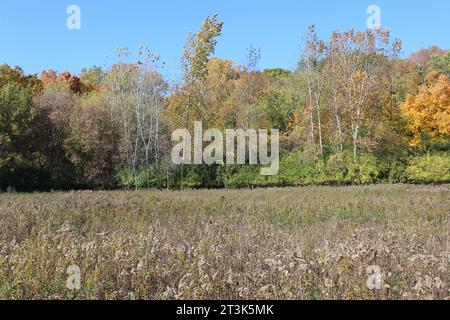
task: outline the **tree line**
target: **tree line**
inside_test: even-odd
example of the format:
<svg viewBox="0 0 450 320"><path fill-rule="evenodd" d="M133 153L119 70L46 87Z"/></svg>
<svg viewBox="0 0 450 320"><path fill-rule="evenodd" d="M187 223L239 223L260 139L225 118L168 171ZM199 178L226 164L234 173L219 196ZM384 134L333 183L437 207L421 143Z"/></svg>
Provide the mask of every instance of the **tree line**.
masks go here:
<svg viewBox="0 0 450 320"><path fill-rule="evenodd" d="M385 182L450 183L450 51L433 46L419 51L406 58L400 58L401 40L391 38L389 31L381 29L362 31L334 31L327 40L319 39L314 26L310 26L302 42L301 58L294 70L274 69L259 70L260 49L252 47L248 48L246 63L238 65L231 61L213 56L223 25L216 15L207 18L198 31L188 35L181 62L182 76L171 87L161 73L164 62L146 46L142 45L133 53L127 48L117 48L115 64L108 68L93 67L83 70L79 76L66 72L45 71L40 75L25 75L21 67L0 66L0 189L24 191L44 190L136 188L200 188L290 186L314 184L344 185ZM281 136L281 158L279 175L271 177L260 176L258 166L234 165L173 165L170 158L172 129L192 128L195 121L202 121L205 128L279 129Z"/></svg>

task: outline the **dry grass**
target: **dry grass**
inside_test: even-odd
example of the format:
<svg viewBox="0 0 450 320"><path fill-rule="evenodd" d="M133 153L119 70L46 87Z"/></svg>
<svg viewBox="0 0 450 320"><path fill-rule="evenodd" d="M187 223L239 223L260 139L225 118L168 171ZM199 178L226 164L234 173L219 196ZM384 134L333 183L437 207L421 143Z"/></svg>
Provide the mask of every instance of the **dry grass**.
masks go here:
<svg viewBox="0 0 450 320"><path fill-rule="evenodd" d="M389 185L381 186L336 188L316 187L289 189L160 192L156 191L116 192L83 192L40 194L0 194L0 299L305 299L445 299L449 297L448 287L450 187ZM78 265L81 270L81 290L66 289L68 265ZM369 290L367 267L377 265L382 273L380 290Z"/></svg>

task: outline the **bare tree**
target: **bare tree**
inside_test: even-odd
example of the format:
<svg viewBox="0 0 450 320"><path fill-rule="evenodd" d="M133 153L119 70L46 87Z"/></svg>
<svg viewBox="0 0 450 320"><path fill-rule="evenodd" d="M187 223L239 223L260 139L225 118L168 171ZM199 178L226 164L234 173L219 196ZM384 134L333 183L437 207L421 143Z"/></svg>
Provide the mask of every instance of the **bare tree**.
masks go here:
<svg viewBox="0 0 450 320"><path fill-rule="evenodd" d="M342 149L343 137L343 116L348 124L353 147L353 154L356 159L360 140L360 131L364 121L368 121L367 112L373 101L376 92L383 83L383 75L386 71L387 61L398 55L401 45L397 39L391 46L390 33L386 30L378 29L374 31L359 32L352 30L345 32L336 31L332 35L328 48L328 54L330 66L329 71L330 84L333 104L333 110L338 131L339 143Z"/></svg>
<svg viewBox="0 0 450 320"><path fill-rule="evenodd" d="M310 133L311 143L314 149L316 148L315 128L315 124L317 120L317 131L319 147L319 153L321 157L323 154L323 143L322 120L321 112L322 106L322 94L325 81L323 63L326 56L326 49L325 42L318 38L314 24L308 27L309 30L304 48L302 54L302 58L300 64L305 74L308 91L308 105L310 120Z"/></svg>
<svg viewBox="0 0 450 320"><path fill-rule="evenodd" d="M62 160L65 156L64 148L64 144L70 132L69 127L71 114L73 113L78 105L78 99L70 90L69 86L65 82L58 81L48 87L37 96L34 102L39 114L40 122L39 124L41 133L45 133L44 145L41 147L45 156L45 161L42 165L52 171Z"/></svg>
<svg viewBox="0 0 450 320"><path fill-rule="evenodd" d="M237 81L233 98L233 102L239 115L237 120L237 124L244 129L247 129L252 126L255 118L255 113L258 101L258 97L262 89L266 87L266 80L258 70L258 66L261 56L261 49L251 46L247 50L247 54L245 64L239 67L240 71L240 76Z"/></svg>
<svg viewBox="0 0 450 320"><path fill-rule="evenodd" d="M141 167L147 167L147 176L153 163L159 172L159 163L163 155L162 150L164 136L161 131L165 128L165 122L162 115L164 111L165 99L165 94L167 90L167 85L160 73L156 72L159 61L159 56L152 54L147 46L141 45L138 50L136 62L130 63L119 62L114 65L107 77L107 84L111 91L109 102L113 121L116 127L121 128L121 151L123 162L132 169L136 188L138 187L138 172ZM133 55L126 49L119 49L118 58L129 58ZM150 182L147 178L147 186L150 187Z"/></svg>

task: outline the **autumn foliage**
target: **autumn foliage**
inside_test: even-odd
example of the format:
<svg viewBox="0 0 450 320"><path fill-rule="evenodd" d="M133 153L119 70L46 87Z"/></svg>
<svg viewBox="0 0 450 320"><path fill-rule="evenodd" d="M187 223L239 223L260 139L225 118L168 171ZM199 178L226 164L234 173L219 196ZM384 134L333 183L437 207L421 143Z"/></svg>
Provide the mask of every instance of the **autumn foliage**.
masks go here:
<svg viewBox="0 0 450 320"><path fill-rule="evenodd" d="M26 75L20 67L0 66L0 190L9 188L27 191L59 189L166 188L224 188L323 185L369 184L383 182L450 183L450 51L433 46L401 58L401 42L384 29L336 31L327 39L320 39L315 26L310 26L302 44L297 65L291 71L278 68L260 70L261 50L250 45L241 64L216 56L216 46L222 33L224 23L215 15L206 19L198 31L189 34L182 54L180 76L171 84L164 76L164 62L144 44L134 51L127 48L118 48L113 62L109 68L94 67L83 69L79 75L68 72L43 71L41 75ZM233 165L229 166L213 165L175 166L171 160L171 131L180 128L192 128L195 121L203 121L203 129L278 129L280 133L280 173L273 177L261 177L257 166Z"/></svg>
<svg viewBox="0 0 450 320"><path fill-rule="evenodd" d="M58 81L62 82L68 85L70 89L73 93L81 93L81 82L79 77L73 75L69 72L64 72L58 75L57 72L53 71L54 70L51 70L47 71L43 71L41 75L41 80L45 88L53 84Z"/></svg>
<svg viewBox="0 0 450 320"><path fill-rule="evenodd" d="M408 127L414 136L411 142L414 146L421 143L421 139L424 134L429 135L431 139L436 140L447 137L450 133L450 80L447 75L443 75L433 72L428 78L428 83L421 86L417 95L407 97L405 102L402 104L401 109L408 120Z"/></svg>

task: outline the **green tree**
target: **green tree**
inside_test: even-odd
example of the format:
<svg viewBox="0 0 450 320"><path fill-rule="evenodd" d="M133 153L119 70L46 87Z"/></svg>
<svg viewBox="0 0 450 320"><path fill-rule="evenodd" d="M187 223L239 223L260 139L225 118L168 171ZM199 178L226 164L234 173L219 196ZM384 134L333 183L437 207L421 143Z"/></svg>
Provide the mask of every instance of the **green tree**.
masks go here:
<svg viewBox="0 0 450 320"><path fill-rule="evenodd" d="M81 84L82 88L82 92L86 92L99 91L99 90L104 83L106 75L106 72L100 67L94 66L94 67L82 69L80 77Z"/></svg>
<svg viewBox="0 0 450 320"><path fill-rule="evenodd" d="M25 87L29 87L34 95L38 93L42 90L43 86L41 81L36 74L25 76L23 69L17 66L15 67L11 67L6 64L2 64L4 65L0 65L0 88L9 83L14 83L20 86Z"/></svg>
<svg viewBox="0 0 450 320"><path fill-rule="evenodd" d="M439 72L439 73L448 75L450 78L450 49L446 54L438 55L433 56L429 62L427 68L429 72L434 70L435 71Z"/></svg>
<svg viewBox="0 0 450 320"><path fill-rule="evenodd" d="M206 19L198 32L189 34L184 50L182 61L183 76L170 98L167 113L173 127L188 127L192 126L194 121L199 120L203 120L205 114L204 109L207 108L207 100L203 94L205 86L205 80L208 74L208 64L210 57L215 51L215 47L217 43L217 39L221 34L223 22L219 22L217 14Z"/></svg>
<svg viewBox="0 0 450 320"><path fill-rule="evenodd" d="M268 68L270 69L265 69L263 70L263 74L270 79L270 80L275 81L280 79L289 77L292 73L291 71L280 68Z"/></svg>
<svg viewBox="0 0 450 320"><path fill-rule="evenodd" d="M32 94L30 89L21 87L13 83L9 83L2 87L0 91L0 159L1 163L14 155L27 156L28 147L29 140L31 136L33 127L33 122L35 118L35 113L32 107Z"/></svg>
<svg viewBox="0 0 450 320"><path fill-rule="evenodd" d="M34 154L37 150L33 140L36 116L36 113L32 106L32 90L28 87L23 87L15 83L8 83L0 89L0 188L11 186L19 189L23 187L18 180L15 179L15 172L20 168L29 167L33 167Z"/></svg>

